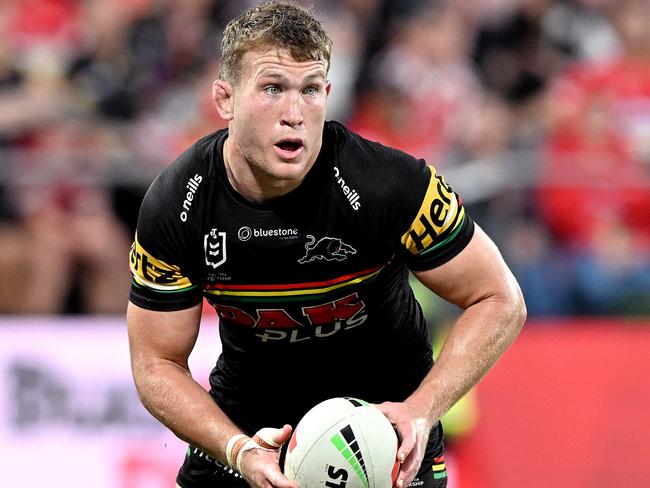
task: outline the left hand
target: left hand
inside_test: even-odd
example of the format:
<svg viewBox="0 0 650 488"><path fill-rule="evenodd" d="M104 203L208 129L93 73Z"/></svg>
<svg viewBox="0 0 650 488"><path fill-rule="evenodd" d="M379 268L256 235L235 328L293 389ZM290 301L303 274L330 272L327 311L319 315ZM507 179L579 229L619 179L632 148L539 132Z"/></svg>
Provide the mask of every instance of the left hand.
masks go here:
<svg viewBox="0 0 650 488"><path fill-rule="evenodd" d="M406 401L401 403L387 402L375 405L388 419L397 431L399 442L397 456L400 466L394 486L398 488L404 488L415 478L423 459L431 428L433 423L428 417L426 408Z"/></svg>

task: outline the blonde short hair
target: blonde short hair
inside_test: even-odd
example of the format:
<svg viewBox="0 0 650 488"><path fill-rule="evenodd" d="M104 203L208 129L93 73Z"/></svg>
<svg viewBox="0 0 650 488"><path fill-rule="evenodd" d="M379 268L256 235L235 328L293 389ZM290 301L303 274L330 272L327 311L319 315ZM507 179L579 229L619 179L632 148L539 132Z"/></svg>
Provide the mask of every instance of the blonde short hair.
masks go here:
<svg viewBox="0 0 650 488"><path fill-rule="evenodd" d="M288 50L292 57L298 61L319 60L325 63L326 73L329 69L332 42L317 18L307 8L286 2L273 1L253 7L228 23L224 31L221 43L221 55L219 71L219 78L232 83L237 83L241 76L241 60L245 53L266 47L274 47Z"/></svg>

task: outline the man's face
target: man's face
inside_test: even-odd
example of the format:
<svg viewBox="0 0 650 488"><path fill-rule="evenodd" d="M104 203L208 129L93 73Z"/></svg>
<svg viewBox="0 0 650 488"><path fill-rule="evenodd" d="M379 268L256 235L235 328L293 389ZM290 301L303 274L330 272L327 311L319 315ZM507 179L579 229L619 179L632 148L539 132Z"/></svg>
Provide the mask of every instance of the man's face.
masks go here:
<svg viewBox="0 0 650 488"><path fill-rule="evenodd" d="M326 107L326 101L330 86L326 79L326 69L323 61L296 61L288 51L271 48L246 53L242 60L241 80L233 86L232 117L229 126L229 137L234 150L233 156L240 160L232 163L245 162L258 177L282 180L301 180L310 169L317 157L321 146Z"/></svg>

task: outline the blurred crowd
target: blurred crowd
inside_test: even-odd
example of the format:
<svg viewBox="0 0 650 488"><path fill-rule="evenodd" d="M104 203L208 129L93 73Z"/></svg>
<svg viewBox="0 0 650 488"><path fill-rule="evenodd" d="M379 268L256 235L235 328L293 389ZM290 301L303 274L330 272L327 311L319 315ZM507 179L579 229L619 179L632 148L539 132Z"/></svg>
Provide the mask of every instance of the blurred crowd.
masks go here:
<svg viewBox="0 0 650 488"><path fill-rule="evenodd" d="M364 136L404 150L437 166L464 200L471 214L494 238L518 278L526 296L530 316L650 313L650 6L649 0L327 0L311 2L334 41L328 118L339 120ZM211 104L211 83L218 71L218 40L227 21L255 2L230 0L3 0L0 4L0 204L0 313L123 313L129 289L128 253L141 198L155 176L197 138L224 126Z"/></svg>

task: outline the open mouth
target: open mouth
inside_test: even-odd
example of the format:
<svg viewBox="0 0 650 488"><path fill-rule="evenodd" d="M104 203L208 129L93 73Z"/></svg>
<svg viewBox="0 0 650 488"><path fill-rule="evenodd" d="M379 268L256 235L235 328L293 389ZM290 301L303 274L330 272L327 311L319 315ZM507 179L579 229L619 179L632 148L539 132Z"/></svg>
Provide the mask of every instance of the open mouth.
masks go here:
<svg viewBox="0 0 650 488"><path fill-rule="evenodd" d="M298 140L283 140L275 144L275 146L283 156L288 157L294 157L300 152L303 147L303 143Z"/></svg>
<svg viewBox="0 0 650 488"><path fill-rule="evenodd" d="M283 141L275 145L284 151L288 151L292 152L297 150L303 146L300 142L288 141Z"/></svg>

